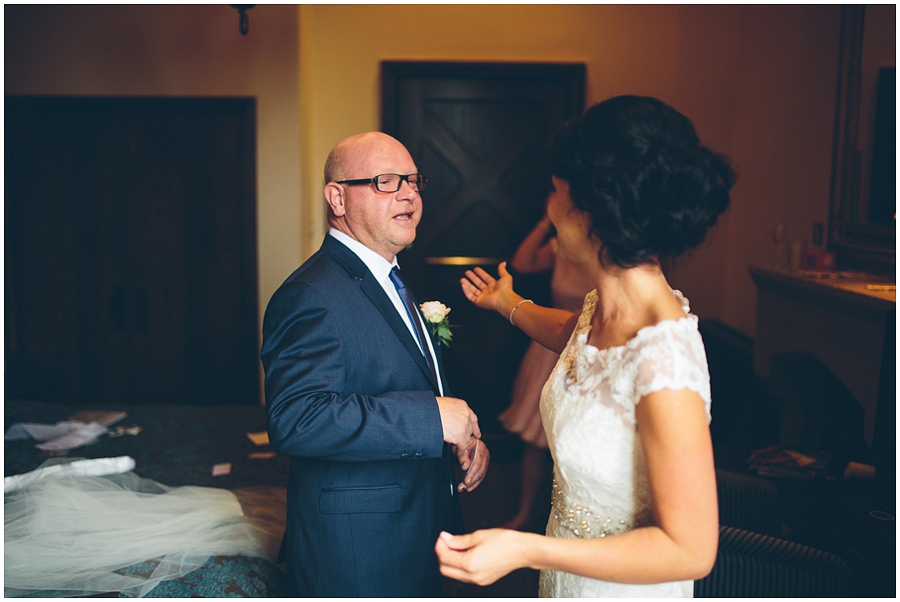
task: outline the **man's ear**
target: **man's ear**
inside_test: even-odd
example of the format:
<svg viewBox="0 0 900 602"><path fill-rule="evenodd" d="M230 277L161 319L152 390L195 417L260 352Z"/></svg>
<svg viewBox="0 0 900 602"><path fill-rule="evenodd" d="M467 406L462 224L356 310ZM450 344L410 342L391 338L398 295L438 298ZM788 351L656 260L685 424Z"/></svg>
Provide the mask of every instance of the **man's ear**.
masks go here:
<svg viewBox="0 0 900 602"><path fill-rule="evenodd" d="M343 187L336 183L330 181L325 187L323 192L326 200L334 216L341 217L345 214L345 200Z"/></svg>

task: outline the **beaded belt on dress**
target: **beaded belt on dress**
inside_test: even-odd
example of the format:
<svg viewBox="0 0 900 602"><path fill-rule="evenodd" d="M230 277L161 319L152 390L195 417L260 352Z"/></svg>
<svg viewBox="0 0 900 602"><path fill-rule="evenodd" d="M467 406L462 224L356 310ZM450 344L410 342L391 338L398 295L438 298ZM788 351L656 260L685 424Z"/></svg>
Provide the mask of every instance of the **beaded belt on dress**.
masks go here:
<svg viewBox="0 0 900 602"><path fill-rule="evenodd" d="M628 521L624 519L597 516L587 507L568 503L567 499L554 476L552 486L552 504L553 516L563 528L567 529L580 538L588 538L603 537L626 532L645 525L639 521Z"/></svg>

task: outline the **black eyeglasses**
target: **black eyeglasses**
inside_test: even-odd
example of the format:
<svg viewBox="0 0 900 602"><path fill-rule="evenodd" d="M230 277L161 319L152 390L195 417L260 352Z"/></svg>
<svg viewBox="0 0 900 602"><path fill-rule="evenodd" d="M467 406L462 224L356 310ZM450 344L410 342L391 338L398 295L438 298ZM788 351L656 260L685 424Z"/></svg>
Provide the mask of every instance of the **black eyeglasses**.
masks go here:
<svg viewBox="0 0 900 602"><path fill-rule="evenodd" d="M335 183L351 185L359 185L374 184L376 189L380 192L387 193L397 192L400 188L403 181L406 181L413 190L419 192L425 189L427 180L421 173L414 173L405 175L389 173L378 175L372 178L364 179L355 179L338 181Z"/></svg>

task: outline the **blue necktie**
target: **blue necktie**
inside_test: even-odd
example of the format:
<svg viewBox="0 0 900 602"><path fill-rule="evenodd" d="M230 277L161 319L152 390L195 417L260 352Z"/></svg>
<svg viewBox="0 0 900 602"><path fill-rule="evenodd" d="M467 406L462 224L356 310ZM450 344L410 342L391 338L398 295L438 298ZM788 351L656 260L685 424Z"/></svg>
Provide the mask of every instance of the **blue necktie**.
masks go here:
<svg viewBox="0 0 900 602"><path fill-rule="evenodd" d="M396 289L402 301L418 339L419 344L428 365L431 370L435 382L438 382L434 360L426 341L427 336L421 323L418 309L399 273L399 267L394 267L390 273L390 278Z"/></svg>

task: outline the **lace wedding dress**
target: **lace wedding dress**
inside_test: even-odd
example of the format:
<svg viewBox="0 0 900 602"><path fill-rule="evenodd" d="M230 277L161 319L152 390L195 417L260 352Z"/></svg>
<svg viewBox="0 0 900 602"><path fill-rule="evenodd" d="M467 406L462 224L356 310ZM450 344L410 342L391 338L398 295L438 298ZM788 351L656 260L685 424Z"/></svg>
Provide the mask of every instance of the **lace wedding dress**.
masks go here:
<svg viewBox="0 0 900 602"><path fill-rule="evenodd" d="M688 301L677 291L672 291L688 316L678 320L669 320L641 329L626 345L600 350L587 343L598 295L594 290L586 296L582 314L570 340L542 393L541 412L554 462L553 504L547 528L547 536L567 538L607 537L654 523L646 470L635 417L635 406L644 395L664 389L679 390L688 388L699 393L706 406L707 420L711 420L708 366L696 316L689 314ZM559 571L543 571L540 580L540 597L693 597L693 580L653 584L629 584L601 581Z"/></svg>

